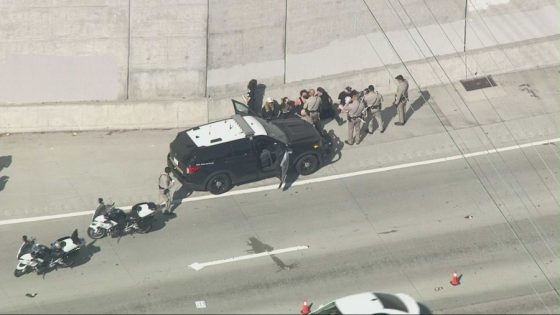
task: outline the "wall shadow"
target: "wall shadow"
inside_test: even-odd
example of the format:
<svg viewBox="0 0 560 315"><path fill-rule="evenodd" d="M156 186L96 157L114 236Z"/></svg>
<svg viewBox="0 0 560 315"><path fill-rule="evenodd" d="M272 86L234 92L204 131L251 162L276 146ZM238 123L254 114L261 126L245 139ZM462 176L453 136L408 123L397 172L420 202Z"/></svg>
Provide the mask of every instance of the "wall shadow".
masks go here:
<svg viewBox="0 0 560 315"><path fill-rule="evenodd" d="M429 92L427 91L420 91L420 96L412 103L410 105L405 114L405 122L407 122L415 112L422 108L423 105L429 100L431 96Z"/></svg>
<svg viewBox="0 0 560 315"><path fill-rule="evenodd" d="M258 253L269 252L275 249L271 246L262 242L255 237L250 237L247 243L252 249L247 250L247 253ZM297 267L298 263L285 264L281 259L274 255L269 255L273 261L278 267L277 272L284 270L290 270Z"/></svg>

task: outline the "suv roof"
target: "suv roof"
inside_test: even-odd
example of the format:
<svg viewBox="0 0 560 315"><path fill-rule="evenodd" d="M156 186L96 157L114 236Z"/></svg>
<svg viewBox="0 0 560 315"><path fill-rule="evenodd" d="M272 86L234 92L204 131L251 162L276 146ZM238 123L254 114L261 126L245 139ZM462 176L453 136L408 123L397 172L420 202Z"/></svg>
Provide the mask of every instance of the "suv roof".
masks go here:
<svg viewBox="0 0 560 315"><path fill-rule="evenodd" d="M201 147L212 146L217 144L229 142L251 136L257 135L267 135L266 131L258 120L251 116L245 116L235 115L231 118L196 127L185 131L188 136L190 137L197 147Z"/></svg>

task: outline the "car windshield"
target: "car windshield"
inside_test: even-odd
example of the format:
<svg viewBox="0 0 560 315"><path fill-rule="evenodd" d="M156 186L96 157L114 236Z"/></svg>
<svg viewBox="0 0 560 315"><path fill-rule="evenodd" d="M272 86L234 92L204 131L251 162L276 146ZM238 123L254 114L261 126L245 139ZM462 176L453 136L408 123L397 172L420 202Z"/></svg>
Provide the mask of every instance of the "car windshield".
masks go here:
<svg viewBox="0 0 560 315"><path fill-rule="evenodd" d="M405 312L409 312L404 304L400 299L400 298L394 295L381 293L375 293L375 295L383 305L385 309L391 309L400 311Z"/></svg>
<svg viewBox="0 0 560 315"><path fill-rule="evenodd" d="M328 304L313 312L311 313L314 314L318 314L333 315L337 315L342 314L334 302L332 302Z"/></svg>
<svg viewBox="0 0 560 315"><path fill-rule="evenodd" d="M269 136L285 144L289 143L288 142L288 139L285 133L278 127L272 123L258 117L255 117L256 120L258 120L266 131L268 135Z"/></svg>

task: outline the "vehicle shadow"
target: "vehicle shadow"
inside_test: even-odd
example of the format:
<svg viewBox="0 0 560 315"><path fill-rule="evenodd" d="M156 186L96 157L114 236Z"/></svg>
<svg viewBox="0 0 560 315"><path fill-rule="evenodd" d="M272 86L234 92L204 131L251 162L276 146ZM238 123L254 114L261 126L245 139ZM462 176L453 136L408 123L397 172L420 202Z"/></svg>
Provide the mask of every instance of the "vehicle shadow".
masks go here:
<svg viewBox="0 0 560 315"><path fill-rule="evenodd" d="M163 212L158 211L155 216L154 221L152 224L152 229L148 234L161 230L166 226L168 222L176 218L178 216L174 213L166 214L161 213Z"/></svg>
<svg viewBox="0 0 560 315"><path fill-rule="evenodd" d="M405 122L407 122L413 114L417 111L429 100L431 96L429 92L427 91L420 91L420 96L412 103L410 105L405 114Z"/></svg>
<svg viewBox="0 0 560 315"><path fill-rule="evenodd" d="M342 140L335 134L333 128L326 133L326 137L329 137L331 142L331 147L324 158L325 159L323 167L327 165L335 163L339 161L342 157L342 150L345 144ZM299 177L299 173L294 169L290 168L286 176L283 187L282 191L288 190L292 185Z"/></svg>
<svg viewBox="0 0 560 315"><path fill-rule="evenodd" d="M99 246L95 245L95 244L97 240L93 240L80 250L74 258L74 262L71 268L74 268L84 264L90 261L94 254L98 253L101 250Z"/></svg>
<svg viewBox="0 0 560 315"><path fill-rule="evenodd" d="M426 306L426 305L422 303L418 303L420 310L420 314L425 315L429 315L434 313Z"/></svg>
<svg viewBox="0 0 560 315"><path fill-rule="evenodd" d="M275 249L269 245L262 242L255 237L250 237L247 243L251 248L245 252L250 253L254 253L256 254L260 253L273 251ZM289 264L285 264L281 259L274 255L269 255L273 261L278 267L277 272L284 270L290 270L297 267L298 263Z"/></svg>

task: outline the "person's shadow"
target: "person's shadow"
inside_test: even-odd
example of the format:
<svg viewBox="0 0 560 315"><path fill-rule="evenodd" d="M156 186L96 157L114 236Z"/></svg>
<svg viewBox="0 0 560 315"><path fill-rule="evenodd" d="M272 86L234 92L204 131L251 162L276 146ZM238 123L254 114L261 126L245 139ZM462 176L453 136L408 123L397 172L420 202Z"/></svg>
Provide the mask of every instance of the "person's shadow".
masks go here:
<svg viewBox="0 0 560 315"><path fill-rule="evenodd" d="M325 165L326 165L338 162L342 157L342 149L344 148L345 144L335 133L333 129L330 129L327 134L327 135L330 139L331 144L331 148L326 157Z"/></svg>
<svg viewBox="0 0 560 315"><path fill-rule="evenodd" d="M429 100L431 96L429 92L427 91L420 91L420 96L412 103L410 105L405 114L405 122L409 122L408 121L413 114L417 111Z"/></svg>
<svg viewBox="0 0 560 315"><path fill-rule="evenodd" d="M382 129L386 130L389 125L394 117L395 117L397 113L397 109L396 106L392 105L385 107L381 110L381 115L383 119L383 127Z"/></svg>
<svg viewBox="0 0 560 315"><path fill-rule="evenodd" d="M189 188L185 185L182 185L180 189L174 191L172 198L172 203L170 209L172 212L180 206L185 198L189 197L193 192L193 190Z"/></svg>
<svg viewBox="0 0 560 315"><path fill-rule="evenodd" d="M247 243L252 249L247 250L247 253L254 253L256 254L266 252L270 252L275 249L271 246L262 242L255 237L250 237ZM274 255L269 255L275 264L279 267L278 271L286 270L290 270L297 267L297 263L290 264L288 265L284 263L281 259Z"/></svg>
<svg viewBox="0 0 560 315"><path fill-rule="evenodd" d="M2 191L5 187L5 186L9 179L9 176L1 176L0 179L0 191Z"/></svg>
<svg viewBox="0 0 560 315"><path fill-rule="evenodd" d="M5 168L9 167L11 165L12 161L12 156L10 155L6 155L8 156L0 156L0 171L1 171Z"/></svg>

